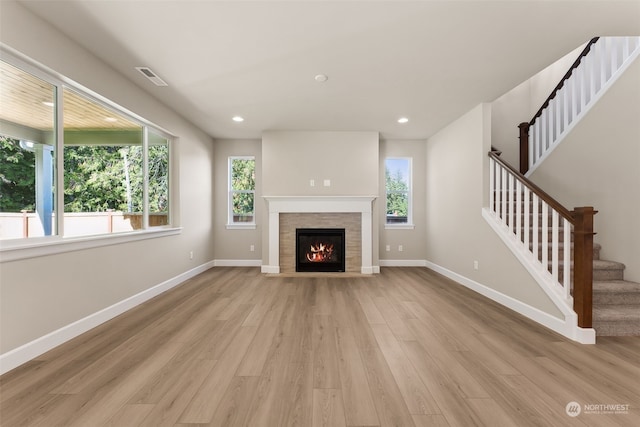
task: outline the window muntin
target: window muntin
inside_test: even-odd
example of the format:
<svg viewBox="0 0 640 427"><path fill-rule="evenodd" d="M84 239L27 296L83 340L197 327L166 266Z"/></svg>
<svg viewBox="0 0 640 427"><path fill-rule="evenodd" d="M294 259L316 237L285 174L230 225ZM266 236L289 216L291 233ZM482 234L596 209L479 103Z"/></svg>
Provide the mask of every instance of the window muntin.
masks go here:
<svg viewBox="0 0 640 427"><path fill-rule="evenodd" d="M242 156L244 157L229 157L229 186L228 191L229 197L228 202L229 208L228 225L255 225L255 157Z"/></svg>
<svg viewBox="0 0 640 427"><path fill-rule="evenodd" d="M385 161L385 179L386 201L386 224L389 226L400 226L412 224L411 175L412 177L412 163L411 158L387 158Z"/></svg>
<svg viewBox="0 0 640 427"><path fill-rule="evenodd" d="M7 152L13 150L12 162L19 156L22 160L27 191L34 193L35 203L26 202L24 211L32 207L33 212L6 212L19 210L14 206L0 209L0 240L45 236L58 234L65 237L96 235L144 229L149 227L169 225L169 157L170 139L160 131L137 119L105 101L99 101L81 89L67 85L37 68L7 56L12 64L0 60L0 171L8 171ZM5 191L3 187L0 197L5 199L19 197L14 190ZM55 217L56 208L64 213L61 218ZM23 69L35 73L38 77L26 73ZM8 215L17 216L9 221Z"/></svg>
<svg viewBox="0 0 640 427"><path fill-rule="evenodd" d="M56 235L55 208L56 120L56 86L1 60L0 63L0 240L22 238Z"/></svg>

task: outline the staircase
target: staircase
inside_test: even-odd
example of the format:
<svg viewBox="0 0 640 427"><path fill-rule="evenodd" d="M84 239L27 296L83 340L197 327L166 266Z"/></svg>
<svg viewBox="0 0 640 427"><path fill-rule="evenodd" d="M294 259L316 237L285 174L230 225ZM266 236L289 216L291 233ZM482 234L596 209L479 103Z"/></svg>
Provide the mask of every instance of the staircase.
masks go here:
<svg viewBox="0 0 640 427"><path fill-rule="evenodd" d="M489 207L483 210L483 216L563 314L564 322L554 330L579 342L595 343L595 336L640 336L640 284L624 280L624 264L600 259L600 245L593 243L593 215L597 212L590 206L580 207L570 211L527 178L542 163L617 79L640 54L640 37L606 37L592 39L531 120L520 124L520 160L519 171L504 162L496 151L489 152Z"/></svg>
<svg viewBox="0 0 640 427"><path fill-rule="evenodd" d="M600 259L600 245L594 243L593 280L593 327L596 331L596 336L640 336L640 283L624 281L624 264Z"/></svg>

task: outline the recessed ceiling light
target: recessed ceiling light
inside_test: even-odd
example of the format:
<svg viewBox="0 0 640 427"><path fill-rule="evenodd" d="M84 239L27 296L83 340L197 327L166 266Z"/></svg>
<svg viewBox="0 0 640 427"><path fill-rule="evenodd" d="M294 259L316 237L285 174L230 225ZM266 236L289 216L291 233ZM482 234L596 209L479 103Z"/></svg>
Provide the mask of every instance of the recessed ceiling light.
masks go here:
<svg viewBox="0 0 640 427"><path fill-rule="evenodd" d="M408 122L409 120L409 119L405 117L402 117L398 119L397 122L403 124Z"/></svg>
<svg viewBox="0 0 640 427"><path fill-rule="evenodd" d="M43 101L42 104L49 107L53 107L56 105L52 102L48 101Z"/></svg>
<svg viewBox="0 0 640 427"><path fill-rule="evenodd" d="M117 119L112 117L106 117L104 120L108 122L117 122Z"/></svg>
<svg viewBox="0 0 640 427"><path fill-rule="evenodd" d="M319 74L314 77L317 82L326 82L328 80L328 76L323 74Z"/></svg>
<svg viewBox="0 0 640 427"><path fill-rule="evenodd" d="M238 122L243 122L244 120L244 118L240 116L234 116L232 119L233 121Z"/></svg>

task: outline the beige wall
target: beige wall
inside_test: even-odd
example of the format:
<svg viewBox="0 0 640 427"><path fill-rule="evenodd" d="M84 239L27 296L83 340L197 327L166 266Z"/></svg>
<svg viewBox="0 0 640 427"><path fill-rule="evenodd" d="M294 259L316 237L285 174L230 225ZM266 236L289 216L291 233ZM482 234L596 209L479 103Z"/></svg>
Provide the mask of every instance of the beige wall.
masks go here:
<svg viewBox="0 0 640 427"><path fill-rule="evenodd" d="M263 168L262 175L264 195L269 196L369 196L378 194L378 147L379 141L377 132L311 132L289 131L268 131L263 133L262 146L262 156ZM326 188L323 184L326 179L330 180L331 185ZM315 180L315 187L310 186L310 179Z"/></svg>
<svg viewBox="0 0 640 427"><path fill-rule="evenodd" d="M177 135L180 139L171 147L176 160L172 174L179 179L174 181L172 207L183 228L179 235L3 263L0 268L0 354L9 351L172 278L213 259L212 228L214 220L212 199L213 185L213 148L211 138L152 97L47 24L13 2L3 2L0 17L0 38L3 43L121 105ZM189 251L194 251L194 260L189 259Z"/></svg>
<svg viewBox="0 0 640 427"><path fill-rule="evenodd" d="M262 248L261 231L263 225L262 218L264 203L262 197L262 152L260 140L216 140L214 144L214 207L215 211L213 248L216 260L260 260ZM228 213L228 158L232 156L254 156L256 163L256 182L255 207L256 229L226 229ZM254 252L250 251L250 245L254 245Z"/></svg>
<svg viewBox="0 0 640 427"><path fill-rule="evenodd" d="M308 131L265 131L262 140L262 194L266 196L379 196L379 136L377 132L330 132ZM265 209L260 221L263 225L262 230L262 264L268 266L268 213ZM377 249L379 236L378 227L374 226L372 231L373 247L373 265L377 267L379 258ZM379 220L380 201L376 199L373 210L373 224L378 224ZM324 187L324 179L329 179L332 186ZM316 182L314 187L309 186L312 178Z"/></svg>
<svg viewBox="0 0 640 427"><path fill-rule="evenodd" d="M638 220L640 209L640 61L636 59L628 70L594 106L574 129L533 173L531 179L567 207L592 206L600 212L595 216L595 241L602 245L601 257L626 264L625 279L640 282L640 224Z"/></svg>
<svg viewBox="0 0 640 427"><path fill-rule="evenodd" d="M491 132L492 144L503 152L502 157L513 166L519 167L519 133L518 124L530 121L584 48L583 44L510 91L501 96L492 103L492 123Z"/></svg>
<svg viewBox="0 0 640 427"><path fill-rule="evenodd" d="M380 145L380 194L379 207L380 219L379 223L380 235L379 250L380 258L384 260L425 260L426 236L425 226L426 204L425 198L426 190L426 140L381 140ZM412 182L413 216L414 229L385 229L386 218L385 213L385 161L386 157L407 157L412 158L413 172ZM400 245L404 246L402 253L397 249ZM386 245L390 245L390 251L386 251Z"/></svg>
<svg viewBox="0 0 640 427"><path fill-rule="evenodd" d="M554 316L561 317L561 313L482 217L481 212L486 194L487 154L490 148L490 106L486 104L477 107L428 139L426 149L426 259L440 266ZM474 261L478 261L479 269L473 270Z"/></svg>

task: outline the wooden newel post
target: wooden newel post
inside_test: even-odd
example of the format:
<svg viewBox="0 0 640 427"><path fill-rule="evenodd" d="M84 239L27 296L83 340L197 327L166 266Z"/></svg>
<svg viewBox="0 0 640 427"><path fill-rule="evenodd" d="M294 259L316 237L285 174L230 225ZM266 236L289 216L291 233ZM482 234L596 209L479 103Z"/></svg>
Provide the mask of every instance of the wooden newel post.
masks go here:
<svg viewBox="0 0 640 427"><path fill-rule="evenodd" d="M529 126L530 126L528 122L524 122L519 125L519 139L520 161L520 173L524 174L528 171L529 165Z"/></svg>
<svg viewBox="0 0 640 427"><path fill-rule="evenodd" d="M596 212L592 207L580 207L574 209L572 212L575 222L574 227L574 288L573 292L574 306L574 310L578 316L578 326L584 328L592 328L592 300L593 278L593 237L595 233L593 231L593 218Z"/></svg>

